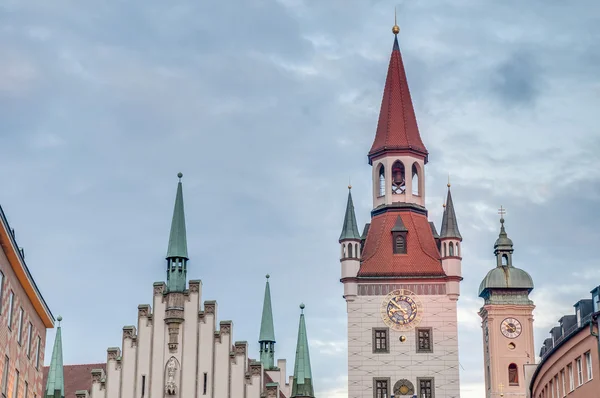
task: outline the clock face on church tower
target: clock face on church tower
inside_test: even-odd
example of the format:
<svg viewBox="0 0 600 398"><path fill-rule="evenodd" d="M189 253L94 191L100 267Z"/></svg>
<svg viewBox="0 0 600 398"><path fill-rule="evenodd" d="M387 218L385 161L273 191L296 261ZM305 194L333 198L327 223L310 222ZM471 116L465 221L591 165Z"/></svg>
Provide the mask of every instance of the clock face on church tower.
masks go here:
<svg viewBox="0 0 600 398"><path fill-rule="evenodd" d="M382 318L385 324L392 329L399 331L403 331L410 330L417 326L420 322L422 317L422 306L416 295L410 291L405 289L398 289L391 292L382 300L381 311Z"/></svg>
<svg viewBox="0 0 600 398"><path fill-rule="evenodd" d="M517 319L511 318L507 318L502 321L501 326L501 331L504 336L508 338L513 339L517 337L521 334L522 330L521 323Z"/></svg>

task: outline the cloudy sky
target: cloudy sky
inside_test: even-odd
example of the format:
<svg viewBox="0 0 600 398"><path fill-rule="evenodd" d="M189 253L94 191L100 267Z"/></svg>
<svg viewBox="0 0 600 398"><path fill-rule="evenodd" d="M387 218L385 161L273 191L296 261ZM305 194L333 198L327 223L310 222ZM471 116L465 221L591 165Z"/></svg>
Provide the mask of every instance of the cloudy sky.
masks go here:
<svg viewBox="0 0 600 398"><path fill-rule="evenodd" d="M107 347L119 345L123 326L135 323L138 305L152 301L152 282L164 280L165 257L178 171L183 172L190 258L189 278L203 280L205 300L218 299L220 320L234 319L234 339L257 341L265 274L271 273L278 355L293 362L300 301L305 303L316 389L320 397L343 397L346 389L346 313L339 276L338 243L349 177L352 181L359 224L370 220L370 170L366 156L373 139L392 42L393 8L398 7L399 38L422 136L431 154L426 173L430 217L439 228L448 172L452 175L453 194L464 243L462 296L459 302L462 398L483 396L482 350L477 298L478 283L493 265L493 244L498 232L497 207L507 207L506 228L515 245L515 264L530 272L536 284L536 351L556 320L600 282L597 256L600 185L598 114L600 107L600 9L596 0L560 1L318 0L142 1L0 0L0 203L6 212L32 272L55 316L62 314L65 363L72 364L105 361Z"/></svg>

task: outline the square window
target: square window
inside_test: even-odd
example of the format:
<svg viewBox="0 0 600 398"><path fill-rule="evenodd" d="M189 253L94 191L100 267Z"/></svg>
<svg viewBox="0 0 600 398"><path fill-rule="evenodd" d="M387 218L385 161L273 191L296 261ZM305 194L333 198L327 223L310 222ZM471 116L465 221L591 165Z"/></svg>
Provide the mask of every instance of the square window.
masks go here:
<svg viewBox="0 0 600 398"><path fill-rule="evenodd" d="M416 332L417 348L416 353L429 353L433 352L432 335L432 328L415 328Z"/></svg>
<svg viewBox="0 0 600 398"><path fill-rule="evenodd" d="M434 384L434 379L432 378L417 378L418 386L418 397L421 398L434 398L435 387Z"/></svg>
<svg viewBox="0 0 600 398"><path fill-rule="evenodd" d="M389 394L390 380L389 378L374 378L373 381L374 385L373 386L374 398L389 398Z"/></svg>
<svg viewBox="0 0 600 398"><path fill-rule="evenodd" d="M373 353L389 353L389 328L373 328L372 332L373 336L372 340Z"/></svg>

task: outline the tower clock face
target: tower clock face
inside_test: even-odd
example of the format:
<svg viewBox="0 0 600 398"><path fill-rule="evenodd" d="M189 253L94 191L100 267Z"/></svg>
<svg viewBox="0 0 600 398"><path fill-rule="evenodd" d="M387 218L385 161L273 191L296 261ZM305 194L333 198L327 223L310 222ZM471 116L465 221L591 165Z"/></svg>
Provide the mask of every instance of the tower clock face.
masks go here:
<svg viewBox="0 0 600 398"><path fill-rule="evenodd" d="M411 291L404 289L397 289L388 294L383 300L381 306L381 312L382 318L385 324L392 329L399 331L405 331L410 330L417 326L420 322L422 317L422 306L417 296Z"/></svg>
<svg viewBox="0 0 600 398"><path fill-rule="evenodd" d="M501 331L504 336L508 338L513 339L517 337L521 334L522 330L522 326L520 322L516 319L512 318L507 318L502 321L501 326Z"/></svg>

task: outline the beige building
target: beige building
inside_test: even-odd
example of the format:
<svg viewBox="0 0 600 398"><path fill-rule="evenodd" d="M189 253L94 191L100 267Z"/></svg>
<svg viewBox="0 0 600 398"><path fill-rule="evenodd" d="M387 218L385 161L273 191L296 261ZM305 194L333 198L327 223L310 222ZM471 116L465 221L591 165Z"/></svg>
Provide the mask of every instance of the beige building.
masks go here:
<svg viewBox="0 0 600 398"><path fill-rule="evenodd" d="M152 304L138 305L138 317L134 325L124 327L120 347L108 347L106 364L92 369L80 364L76 370L63 366L60 326L53 352L53 360L47 371L47 394L52 397L55 390L61 390L60 398L146 398L172 397L179 398L209 397L214 398L250 398L271 397L275 398L314 397L307 338L302 304L295 366L293 376L288 378L286 360L275 360L275 340L269 283L267 278L260 336L260 360L250 360L248 342L234 340L233 321L218 321L218 307L215 301L202 301L202 281L186 279L188 257L182 186L181 179L178 186L167 254L167 281L154 283ZM89 372L85 383L68 379L68 374L80 378L85 371ZM79 390L67 390L65 386Z"/></svg>
<svg viewBox="0 0 600 398"><path fill-rule="evenodd" d="M54 319L27 267L23 250L18 247L14 231L10 227L3 211L0 206L0 362L0 397L40 397L42 393L42 373L46 334L46 328L54 328Z"/></svg>

